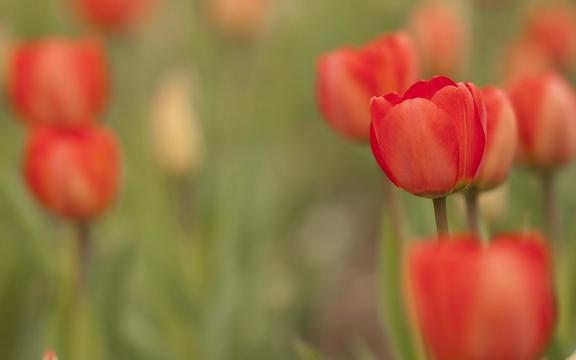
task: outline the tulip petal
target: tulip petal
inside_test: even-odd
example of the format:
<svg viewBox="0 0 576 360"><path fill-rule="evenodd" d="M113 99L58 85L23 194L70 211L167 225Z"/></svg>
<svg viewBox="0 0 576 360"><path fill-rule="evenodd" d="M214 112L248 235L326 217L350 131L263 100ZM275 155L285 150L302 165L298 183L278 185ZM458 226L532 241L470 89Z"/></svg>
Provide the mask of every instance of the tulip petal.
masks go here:
<svg viewBox="0 0 576 360"><path fill-rule="evenodd" d="M450 193L457 183L457 171L458 147L457 139L450 115L426 99L413 99L404 101L388 110L384 118L376 118L373 122L374 129L377 139L378 147L374 150L381 155L381 162L386 165L382 168L395 184L416 195L435 197ZM373 111L378 111L378 106L385 106L385 102L377 99Z"/></svg>
<svg viewBox="0 0 576 360"><path fill-rule="evenodd" d="M437 92L445 87L450 86L455 87L457 83L446 77L438 76L428 80L422 80L415 83L404 93L403 99L423 98L431 100Z"/></svg>

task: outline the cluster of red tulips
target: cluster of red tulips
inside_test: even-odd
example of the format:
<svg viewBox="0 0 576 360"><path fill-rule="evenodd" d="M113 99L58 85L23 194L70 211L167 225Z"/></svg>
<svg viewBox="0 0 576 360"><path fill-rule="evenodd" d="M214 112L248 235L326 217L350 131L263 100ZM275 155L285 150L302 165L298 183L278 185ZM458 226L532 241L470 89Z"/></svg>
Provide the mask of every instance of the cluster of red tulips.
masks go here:
<svg viewBox="0 0 576 360"><path fill-rule="evenodd" d="M553 334L557 315L553 278L552 241L558 241L553 189L555 173L576 157L576 93L561 74L563 67L576 58L571 46L575 38L555 18L564 16L561 10L546 10L530 21L526 36L544 57L555 61L548 67L522 67L523 72L507 78L504 87L487 86L481 89L471 82L456 82L444 76L436 76L429 80L418 81L422 65L426 71L440 75L458 75L466 54L457 52L463 35L455 10L432 3L417 9L410 21L411 34L403 31L383 36L359 49L344 47L321 57L318 63L317 95L320 109L328 123L341 135L360 142L369 142L376 162L394 185L414 195L433 199L438 234L428 241L412 243L404 248L404 299L415 325L433 358L439 360L536 360L543 354ZM545 237L535 230L497 235L490 240L482 239L478 227L477 196L504 183L515 160L541 177L544 191ZM449 233L445 197L460 192L467 198L469 233L454 235Z"/></svg>

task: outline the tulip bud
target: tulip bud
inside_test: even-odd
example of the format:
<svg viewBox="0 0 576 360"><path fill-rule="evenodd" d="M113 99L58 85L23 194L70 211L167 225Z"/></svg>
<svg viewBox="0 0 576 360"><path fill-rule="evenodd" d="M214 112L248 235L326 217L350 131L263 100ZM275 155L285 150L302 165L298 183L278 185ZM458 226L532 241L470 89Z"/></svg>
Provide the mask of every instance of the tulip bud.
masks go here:
<svg viewBox="0 0 576 360"><path fill-rule="evenodd" d="M505 54L503 70L505 78L510 81L520 78L524 76L537 74L554 69L554 64L548 53L537 44L529 40L523 39L512 44L508 49Z"/></svg>
<svg viewBox="0 0 576 360"><path fill-rule="evenodd" d="M259 34L264 25L267 18L272 0L206 0L208 3L208 12L215 26L223 32L231 37L242 38L250 38Z"/></svg>
<svg viewBox="0 0 576 360"><path fill-rule="evenodd" d="M497 237L487 246L482 245L480 240L471 235L454 237L437 242L427 242L413 245L408 249L405 260L405 287L408 303L415 322L427 347L436 360L494 360L498 359L515 360L536 360L540 358L553 332L556 314L552 278L551 252L541 237L535 234L509 234Z"/></svg>
<svg viewBox="0 0 576 360"><path fill-rule="evenodd" d="M151 129L152 143L158 163L167 174L174 177L181 177L192 173L200 167L203 159L202 134L193 101L192 86L191 80L186 75L175 73L164 79L157 92L156 97L152 105L151 117L150 121Z"/></svg>
<svg viewBox="0 0 576 360"><path fill-rule="evenodd" d="M128 30L136 25L150 10L157 0L71 0L80 16L93 25L103 30L111 32L120 32Z"/></svg>
<svg viewBox="0 0 576 360"><path fill-rule="evenodd" d="M104 50L98 41L91 39L72 41L53 38L44 40L24 43L16 46L9 62L8 91L13 105L23 120L30 124L48 124L62 126L75 126L87 124L103 111L108 95L108 72Z"/></svg>
<svg viewBox="0 0 576 360"><path fill-rule="evenodd" d="M536 9L528 21L525 30L525 36L546 51L558 66L568 66L573 64L576 59L576 11L574 7L565 5L552 5Z"/></svg>
<svg viewBox="0 0 576 360"><path fill-rule="evenodd" d="M57 356L55 352L51 350L49 350L45 352L42 360L58 360Z"/></svg>
<svg viewBox="0 0 576 360"><path fill-rule="evenodd" d="M24 169L26 179L30 189L37 199L47 210L67 218L77 221L87 221L93 219L109 208L115 199L119 185L120 163L119 147L115 137L107 128L92 126L71 129L48 127L37 127L30 130L26 151Z"/></svg>
<svg viewBox="0 0 576 360"><path fill-rule="evenodd" d="M508 92L517 116L517 123L519 131L519 161L525 165L545 170L550 169L566 164L576 155L576 95L568 82L558 75L551 73L544 73L522 77L512 82Z"/></svg>
<svg viewBox="0 0 576 360"><path fill-rule="evenodd" d="M482 217L488 221L494 223L502 220L508 210L509 204L509 191L508 186L506 184L484 192L479 195L478 204Z"/></svg>
<svg viewBox="0 0 576 360"><path fill-rule="evenodd" d="M491 188L499 185L505 181L507 177L515 156L517 148L517 136L516 117L508 96L502 90L491 87L485 87L481 92L485 103L486 109L487 138L486 151L476 183L478 188L482 190Z"/></svg>
<svg viewBox="0 0 576 360"><path fill-rule="evenodd" d="M467 60L468 54L469 30L463 17L456 8L445 3L434 1L424 3L415 9L409 17L408 26L413 34L423 63L423 67L428 74L441 75L455 75L461 72Z"/></svg>
<svg viewBox="0 0 576 360"><path fill-rule="evenodd" d="M415 195L433 198L442 197L464 188L475 180L484 155L486 140L486 120L485 107L480 93L472 83L456 83L446 77L436 77L431 80L417 82L401 96L395 93L373 98L370 109L372 114L371 145L374 156L382 169L395 185Z"/></svg>
<svg viewBox="0 0 576 360"><path fill-rule="evenodd" d="M383 36L360 49L342 48L332 53L324 55L319 59L317 69L317 98L321 112L330 125L343 136L356 140L369 141L370 116L369 109L370 97L392 92L404 92L419 76L419 69L416 52L411 38L406 33L397 33L391 35Z"/></svg>

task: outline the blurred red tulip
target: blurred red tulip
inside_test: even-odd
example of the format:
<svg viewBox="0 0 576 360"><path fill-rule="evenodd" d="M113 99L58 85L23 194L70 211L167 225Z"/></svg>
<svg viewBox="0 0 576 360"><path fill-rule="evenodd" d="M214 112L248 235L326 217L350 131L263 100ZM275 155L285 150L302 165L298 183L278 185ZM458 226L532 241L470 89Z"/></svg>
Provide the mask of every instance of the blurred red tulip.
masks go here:
<svg viewBox="0 0 576 360"><path fill-rule="evenodd" d="M517 146L517 133L516 116L509 98L505 92L499 89L492 87L485 87L481 92L486 106L487 134L487 140L485 157L482 163L477 181L478 187L482 189L488 189L499 185L505 181L511 167L516 154Z"/></svg>
<svg viewBox="0 0 576 360"><path fill-rule="evenodd" d="M536 360L540 358L554 330L555 316L555 297L553 291L551 258L550 251L541 237L535 234L510 234L496 237L490 245L485 246L473 236L458 236L436 242L420 243L409 247L405 261L405 287L408 303L424 341L436 360Z"/></svg>
<svg viewBox="0 0 576 360"><path fill-rule="evenodd" d="M519 134L519 161L526 165L543 169L549 169L563 165L573 159L576 154L576 95L568 82L558 75L553 73L544 73L526 76L513 81L509 87L509 94L517 115Z"/></svg>
<svg viewBox="0 0 576 360"><path fill-rule="evenodd" d="M434 1L427 1L412 11L408 21L408 25L413 34L419 49L425 71L432 75L456 75L461 72L468 56L468 29L462 16L456 8L445 3Z"/></svg>
<svg viewBox="0 0 576 360"><path fill-rule="evenodd" d="M527 23L525 36L546 51L556 64L563 66L574 65L576 58L576 8L566 5L549 5L535 10Z"/></svg>
<svg viewBox="0 0 576 360"><path fill-rule="evenodd" d="M8 91L14 106L24 121L30 124L48 124L62 126L82 125L93 121L94 117L100 114L104 108L109 90L109 77L104 50L99 42L93 39L85 39L74 41L52 38L44 40L24 43L16 46L9 62L8 84Z"/></svg>
<svg viewBox="0 0 576 360"><path fill-rule="evenodd" d="M43 358L42 360L58 360L57 356L55 352L51 350L49 350L44 353Z"/></svg>
<svg viewBox="0 0 576 360"><path fill-rule="evenodd" d="M475 180L485 151L486 139L486 121L485 106L480 93L472 83L456 83L446 77L436 77L431 80L417 82L402 96L392 93L372 99L371 106L372 119L371 136L371 147L377 161L390 180L399 187L416 195L434 198L441 197L465 187Z"/></svg>
<svg viewBox="0 0 576 360"><path fill-rule="evenodd" d="M264 25L271 4L271 0L206 0L209 14L215 26L224 33L232 37L252 37L259 34Z"/></svg>
<svg viewBox="0 0 576 360"><path fill-rule="evenodd" d="M524 76L531 75L553 70L555 66L553 61L547 52L537 44L527 39L521 39L510 46L505 53L503 75L509 81L511 81Z"/></svg>
<svg viewBox="0 0 576 360"><path fill-rule="evenodd" d="M125 31L134 26L147 14L157 0L70 0L74 2L75 7L79 13L86 21L103 30L111 32L120 32Z"/></svg>
<svg viewBox="0 0 576 360"><path fill-rule="evenodd" d="M120 161L119 146L115 137L107 128L92 126L68 129L49 127L36 127L31 129L26 151L25 166L25 176L31 190L42 205L52 212L77 221L87 221L99 215L111 205L115 198L118 189L120 172Z"/></svg>
<svg viewBox="0 0 576 360"><path fill-rule="evenodd" d="M392 92L404 92L419 76L419 68L415 49L411 39L406 33L398 33L390 35L383 36L360 49L342 48L332 53L324 55L319 59L317 69L317 97L320 109L325 118L332 127L342 135L352 139L365 141L369 141L370 116L369 107L370 97Z"/></svg>

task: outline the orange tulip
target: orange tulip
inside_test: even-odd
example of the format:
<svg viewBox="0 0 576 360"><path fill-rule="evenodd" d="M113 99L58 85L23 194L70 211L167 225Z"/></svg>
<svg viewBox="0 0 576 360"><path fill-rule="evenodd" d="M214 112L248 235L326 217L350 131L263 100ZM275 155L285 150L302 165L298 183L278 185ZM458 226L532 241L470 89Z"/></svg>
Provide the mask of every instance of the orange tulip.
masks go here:
<svg viewBox="0 0 576 360"><path fill-rule="evenodd" d="M442 197L466 187L475 180L485 151L486 139L486 120L485 107L480 93L472 83L456 83L446 77L436 77L431 80L417 82L401 96L395 93L373 98L371 103L372 125L371 147L377 161L390 180L397 186L413 194L433 198Z"/></svg>
<svg viewBox="0 0 576 360"><path fill-rule="evenodd" d="M474 236L458 236L436 242L427 242L413 245L408 249L405 260L405 288L409 306L416 324L428 349L436 360L536 360L540 358L554 330L555 316L555 297L553 292L551 254L543 239L535 234L510 234L497 237L486 247Z"/></svg>
<svg viewBox="0 0 576 360"><path fill-rule="evenodd" d="M55 352L51 350L49 350L44 353L43 358L42 360L58 360L57 356Z"/></svg>
<svg viewBox="0 0 576 360"><path fill-rule="evenodd" d="M215 26L224 33L232 37L238 37L240 38L249 37L257 36L264 26L271 3L271 0L206 0L209 14Z"/></svg>
<svg viewBox="0 0 576 360"><path fill-rule="evenodd" d="M551 72L526 76L512 82L508 92L517 115L519 134L519 162L532 167L543 169L551 169L565 164L574 158L576 154L576 95L568 82L558 75Z"/></svg>
<svg viewBox="0 0 576 360"><path fill-rule="evenodd" d="M31 190L41 204L50 211L70 219L78 221L86 221L96 217L110 207L116 196L119 184L120 168L119 146L114 135L105 128L92 126L71 129L48 127L38 127L32 129L28 140L25 159L25 177Z"/></svg>
<svg viewBox="0 0 576 360"><path fill-rule="evenodd" d="M525 35L528 39L541 47L558 65L563 66L573 65L576 58L576 10L573 6L559 5L549 5L535 10L529 19L526 26Z"/></svg>
<svg viewBox="0 0 576 360"><path fill-rule="evenodd" d="M408 25L413 34L419 49L425 71L432 75L455 75L461 72L468 56L468 30L466 23L457 9L444 3L433 1L423 3L413 11L409 18Z"/></svg>
<svg viewBox="0 0 576 360"><path fill-rule="evenodd" d="M23 120L30 124L48 124L62 126L72 126L83 125L90 122L104 110L109 90L109 75L104 50L99 42L93 39L85 39L74 41L52 38L44 40L28 42L16 46L9 62L8 85L8 91L13 105Z"/></svg>
<svg viewBox="0 0 576 360"><path fill-rule="evenodd" d="M505 181L513 162L517 148L517 133L516 116L511 103L508 97L502 90L491 87L487 87L481 90L486 107L487 121L487 137L486 152L477 181L477 184L480 189L488 189L499 185Z"/></svg>
<svg viewBox="0 0 576 360"><path fill-rule="evenodd" d="M369 141L370 116L369 109L370 97L392 92L403 92L419 77L419 70L416 53L412 41L406 33L397 33L391 35L383 36L360 49L342 48L321 57L318 62L317 71L317 97L320 110L329 124L340 134L351 139L365 141Z"/></svg>
<svg viewBox="0 0 576 360"><path fill-rule="evenodd" d="M111 32L118 32L125 31L135 26L150 10L157 0L72 0L80 16L93 25L103 30Z"/></svg>

